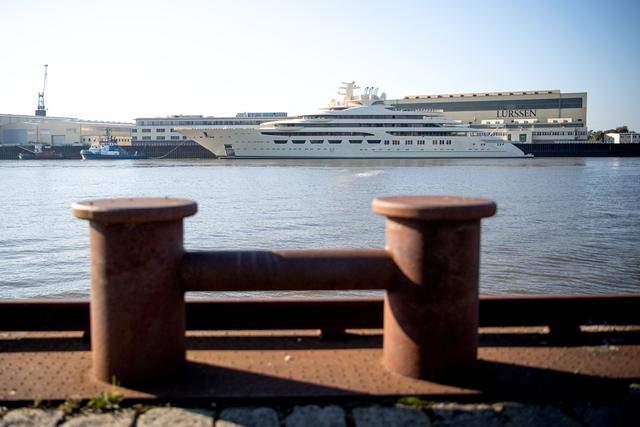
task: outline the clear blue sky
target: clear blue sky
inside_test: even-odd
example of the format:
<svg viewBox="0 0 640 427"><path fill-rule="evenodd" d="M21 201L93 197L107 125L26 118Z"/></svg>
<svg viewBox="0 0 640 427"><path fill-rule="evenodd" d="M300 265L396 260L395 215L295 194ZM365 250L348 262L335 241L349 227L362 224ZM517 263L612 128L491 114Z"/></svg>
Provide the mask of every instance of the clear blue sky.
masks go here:
<svg viewBox="0 0 640 427"><path fill-rule="evenodd" d="M72 1L3 0L0 4L0 113L33 114L42 84L43 63L49 64L47 106L49 115L91 119L132 121L136 117L177 114L232 115L241 111L273 111L304 112L325 105L335 94L340 81L355 80L363 86L378 86L392 98L421 94L546 89L588 92L588 123L591 130L626 125L640 132L640 1L404 1L196 1Z"/></svg>

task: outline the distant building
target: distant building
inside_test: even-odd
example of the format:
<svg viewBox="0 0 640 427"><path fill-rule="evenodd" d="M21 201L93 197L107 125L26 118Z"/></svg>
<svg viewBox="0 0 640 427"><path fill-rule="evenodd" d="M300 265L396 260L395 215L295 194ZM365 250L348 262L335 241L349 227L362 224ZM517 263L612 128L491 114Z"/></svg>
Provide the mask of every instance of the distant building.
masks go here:
<svg viewBox="0 0 640 427"><path fill-rule="evenodd" d="M4 114L0 114L0 145L28 145L32 144L57 145L85 145L97 141L106 135L107 131L122 145L131 145L131 130L134 125L130 123L81 120L74 118Z"/></svg>
<svg viewBox="0 0 640 427"><path fill-rule="evenodd" d="M175 115L163 117L139 118L135 119L135 125L131 130L132 145L140 144L161 143L174 143L183 141L189 144L197 144L192 141L186 141L187 137L180 134L174 128L184 126L188 127L205 126L233 126L242 125L249 126L254 125L256 126L263 122L275 120L288 117L286 112L268 112L248 113L239 113L234 117L216 117L197 115Z"/></svg>
<svg viewBox="0 0 640 427"><path fill-rule="evenodd" d="M632 132L626 133L609 133L605 134L604 141L606 143L622 144L631 143L640 143L640 133Z"/></svg>
<svg viewBox="0 0 640 427"><path fill-rule="evenodd" d="M410 110L429 109L442 111L446 118L459 121L510 141L526 143L587 140L587 92L562 93L558 90L539 90L537 91L516 91L410 96L400 99L387 101L396 107Z"/></svg>

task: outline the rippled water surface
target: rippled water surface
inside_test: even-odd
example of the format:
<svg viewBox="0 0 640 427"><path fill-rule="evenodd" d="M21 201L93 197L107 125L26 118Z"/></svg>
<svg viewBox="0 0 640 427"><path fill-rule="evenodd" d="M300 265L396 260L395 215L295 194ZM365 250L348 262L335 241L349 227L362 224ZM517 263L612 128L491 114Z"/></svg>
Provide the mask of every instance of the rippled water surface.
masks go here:
<svg viewBox="0 0 640 427"><path fill-rule="evenodd" d="M185 221L185 236L187 249L368 247L384 245L384 220L370 212L371 199L380 195L407 194L446 194L488 197L498 202L498 215L483 221L481 263L481 290L485 293L595 293L640 291L640 158L567 158L561 159L314 161L176 161L168 160L93 162L71 161L0 161L0 298L51 297L73 297L89 295L88 224L72 217L69 204L82 199L131 196L171 196L191 198L199 203L199 213Z"/></svg>

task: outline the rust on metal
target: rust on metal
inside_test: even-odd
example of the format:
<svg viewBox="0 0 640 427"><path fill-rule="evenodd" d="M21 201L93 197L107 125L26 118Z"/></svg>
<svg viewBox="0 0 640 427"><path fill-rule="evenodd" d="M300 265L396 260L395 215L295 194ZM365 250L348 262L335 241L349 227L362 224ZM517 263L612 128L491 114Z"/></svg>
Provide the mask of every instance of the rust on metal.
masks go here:
<svg viewBox="0 0 640 427"><path fill-rule="evenodd" d="M366 290L385 289L400 273L396 265L384 249L361 249L345 250L331 249L321 250L235 251L197 252L186 253L182 261L180 270L182 285L185 291L261 291L284 290Z"/></svg>
<svg viewBox="0 0 640 427"><path fill-rule="evenodd" d="M110 223L146 223L151 222L174 221L193 215L197 212L197 204L191 200L175 198L126 198L90 200L78 202L72 205L72 212L76 217L105 224Z"/></svg>
<svg viewBox="0 0 640 427"><path fill-rule="evenodd" d="M185 342L184 297L178 283L178 271L183 252L183 217L195 213L197 206L194 202L182 199L143 198L139 199L123 199L82 202L73 206L74 215L90 221L91 281L91 337L93 361L93 373L99 380L108 381L114 376L129 384L151 380L160 372L178 369L185 362Z"/></svg>
<svg viewBox="0 0 640 427"><path fill-rule="evenodd" d="M434 380L448 379L466 374L474 365L477 357L480 227L480 219L495 214L495 203L484 199L443 196L426 197L418 196L399 196L375 199L373 203L373 211L386 217L386 247L403 274L405 280L397 280L386 290L384 308L384 343L383 362L390 370L410 377Z"/></svg>
<svg viewBox="0 0 640 427"><path fill-rule="evenodd" d="M434 221L457 221L476 220L494 215L496 211L496 204L488 199L453 196L399 196L377 197L372 204L373 212L386 217Z"/></svg>

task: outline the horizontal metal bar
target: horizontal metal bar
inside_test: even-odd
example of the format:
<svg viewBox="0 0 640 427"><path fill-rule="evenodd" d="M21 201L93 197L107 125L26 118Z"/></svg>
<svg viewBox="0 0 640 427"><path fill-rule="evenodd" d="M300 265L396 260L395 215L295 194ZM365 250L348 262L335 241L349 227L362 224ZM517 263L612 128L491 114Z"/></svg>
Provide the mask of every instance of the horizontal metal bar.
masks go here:
<svg viewBox="0 0 640 427"><path fill-rule="evenodd" d="M396 278L403 276L389 254L383 249L354 249L352 250L300 250L191 252L184 255L181 265L181 281L184 291L263 291L288 290L362 290L385 289Z"/></svg>
<svg viewBox="0 0 640 427"><path fill-rule="evenodd" d="M195 299L187 301L186 308L187 330L297 329L323 329L382 328L382 298L331 297L327 298L220 298ZM596 324L640 324L640 293L617 295L549 295L519 296L482 296L480 300L480 327L530 326L552 326ZM89 330L89 300L0 300L0 331L64 331Z"/></svg>

